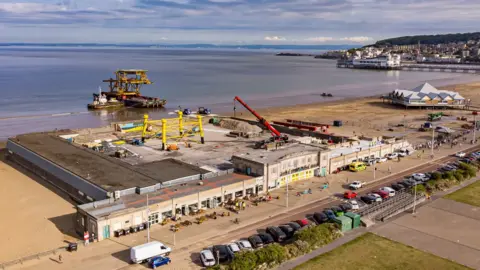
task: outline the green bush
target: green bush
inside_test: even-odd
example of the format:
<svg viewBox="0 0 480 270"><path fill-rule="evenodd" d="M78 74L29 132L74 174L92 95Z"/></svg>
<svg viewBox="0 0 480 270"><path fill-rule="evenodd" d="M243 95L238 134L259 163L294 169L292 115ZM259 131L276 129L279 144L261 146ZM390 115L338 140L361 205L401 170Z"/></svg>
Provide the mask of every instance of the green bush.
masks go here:
<svg viewBox="0 0 480 270"><path fill-rule="evenodd" d="M432 179L434 180L438 180L442 179L442 174L439 172L433 172L432 175Z"/></svg>
<svg viewBox="0 0 480 270"><path fill-rule="evenodd" d="M327 244L331 242L341 236L338 229L336 225L331 223L325 223L320 225L310 228L301 231L295 235L295 240L301 240L306 242L310 245L311 249L315 249L319 247Z"/></svg>
<svg viewBox="0 0 480 270"><path fill-rule="evenodd" d="M227 269L236 270L246 270L253 269L257 264L257 256L255 252L253 251L247 251L235 254L233 261L229 264Z"/></svg>
<svg viewBox="0 0 480 270"><path fill-rule="evenodd" d="M475 177L478 169L477 167L464 163L460 163L459 165L460 169L467 171L469 177Z"/></svg>
<svg viewBox="0 0 480 270"><path fill-rule="evenodd" d="M430 180L425 183L425 185L426 189L430 192L436 191L436 186L437 180Z"/></svg>
<svg viewBox="0 0 480 270"><path fill-rule="evenodd" d="M442 179L446 180L450 180L454 179L454 176L452 171L446 171L448 172L444 172L442 175Z"/></svg>
<svg viewBox="0 0 480 270"><path fill-rule="evenodd" d="M462 170L458 170L454 171L454 177L455 177L457 181L461 182L465 180L464 175L462 172Z"/></svg>
<svg viewBox="0 0 480 270"><path fill-rule="evenodd" d="M424 185L422 184L418 184L420 185L416 185L416 188L415 186L411 188L412 192L415 192L415 188L416 190L417 194L424 194L426 193L426 189Z"/></svg>

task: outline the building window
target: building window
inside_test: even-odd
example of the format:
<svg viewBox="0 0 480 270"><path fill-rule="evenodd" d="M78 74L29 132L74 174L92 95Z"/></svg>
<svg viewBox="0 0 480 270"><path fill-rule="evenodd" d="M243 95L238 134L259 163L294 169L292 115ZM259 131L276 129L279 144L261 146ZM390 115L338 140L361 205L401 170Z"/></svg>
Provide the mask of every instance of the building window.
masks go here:
<svg viewBox="0 0 480 270"><path fill-rule="evenodd" d="M154 213L150 215L149 214L148 220L150 225L152 225L158 223L159 223L159 213L157 212L158 213Z"/></svg>
<svg viewBox="0 0 480 270"><path fill-rule="evenodd" d="M324 155L322 159L325 161L327 160L327 155Z"/></svg>
<svg viewBox="0 0 480 270"><path fill-rule="evenodd" d="M299 164L298 160L294 160L293 163L294 168L297 168L298 166L298 162Z"/></svg>
<svg viewBox="0 0 480 270"><path fill-rule="evenodd" d="M272 175L273 174L276 174L277 172L276 166L275 168L274 166L271 170Z"/></svg>
<svg viewBox="0 0 480 270"><path fill-rule="evenodd" d="M311 163L311 159L312 161L311 157L308 157L307 161L308 159L308 163Z"/></svg>

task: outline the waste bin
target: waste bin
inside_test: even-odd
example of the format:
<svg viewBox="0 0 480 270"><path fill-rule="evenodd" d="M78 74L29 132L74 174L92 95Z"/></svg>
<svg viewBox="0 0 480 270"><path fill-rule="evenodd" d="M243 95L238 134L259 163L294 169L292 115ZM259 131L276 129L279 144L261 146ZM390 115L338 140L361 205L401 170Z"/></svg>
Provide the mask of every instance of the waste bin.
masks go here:
<svg viewBox="0 0 480 270"><path fill-rule="evenodd" d="M77 243L69 243L67 247L67 251L71 252L76 251L77 251L78 247Z"/></svg>
<svg viewBox="0 0 480 270"><path fill-rule="evenodd" d="M356 228L360 227L361 221L361 216L358 214L350 212L346 212L348 213L344 213L346 214L344 215L352 220L352 228Z"/></svg>
<svg viewBox="0 0 480 270"><path fill-rule="evenodd" d="M352 229L352 220L349 218L345 216L336 217L336 218L332 220L339 225L342 232L344 232L348 231Z"/></svg>

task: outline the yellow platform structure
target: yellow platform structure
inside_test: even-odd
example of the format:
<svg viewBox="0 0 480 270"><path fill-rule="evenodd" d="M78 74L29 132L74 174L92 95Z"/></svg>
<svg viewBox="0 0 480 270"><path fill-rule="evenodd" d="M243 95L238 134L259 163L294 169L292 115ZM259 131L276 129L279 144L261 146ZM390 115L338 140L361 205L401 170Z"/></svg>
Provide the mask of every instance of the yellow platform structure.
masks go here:
<svg viewBox="0 0 480 270"><path fill-rule="evenodd" d="M141 127L142 131L142 139L143 143L147 139L155 137L161 137L162 141L162 150L166 150L169 142L174 140L176 143L183 142L188 143L187 141L193 141L196 136L200 137L199 143L203 144L205 143L203 126L202 122L202 118L199 114L193 119L183 117L183 113L179 110L177 118L169 118L157 120L150 120L148 114L144 114L143 123ZM161 130L161 136L157 135L159 130Z"/></svg>

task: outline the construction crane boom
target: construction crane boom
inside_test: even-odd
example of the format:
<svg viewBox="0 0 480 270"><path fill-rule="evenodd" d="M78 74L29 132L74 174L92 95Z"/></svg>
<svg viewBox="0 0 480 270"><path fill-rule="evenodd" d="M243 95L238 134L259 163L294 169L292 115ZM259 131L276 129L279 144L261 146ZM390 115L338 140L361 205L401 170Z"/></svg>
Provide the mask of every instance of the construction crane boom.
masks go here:
<svg viewBox="0 0 480 270"><path fill-rule="evenodd" d="M278 131L272 126L270 124L266 119L261 116L254 110L243 101L240 97L236 96L235 96L234 100L238 101L241 104L258 119L272 134L273 136L280 137L281 135L282 134Z"/></svg>

